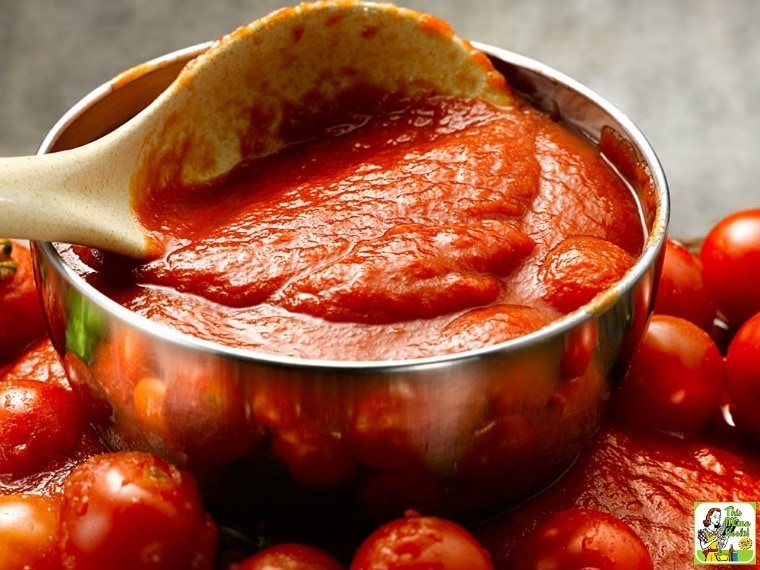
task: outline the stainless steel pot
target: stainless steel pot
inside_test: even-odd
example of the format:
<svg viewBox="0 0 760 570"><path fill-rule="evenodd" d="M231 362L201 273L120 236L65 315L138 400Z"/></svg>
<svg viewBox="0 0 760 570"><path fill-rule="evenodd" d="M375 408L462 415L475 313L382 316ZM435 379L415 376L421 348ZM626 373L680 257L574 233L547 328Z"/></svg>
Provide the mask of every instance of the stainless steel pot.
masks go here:
<svg viewBox="0 0 760 570"><path fill-rule="evenodd" d="M187 336L136 315L94 289L63 261L53 243L33 243L37 279L52 337L75 389L88 401L99 434L112 447L154 451L197 474L214 508L232 515L249 513L292 521L321 512L346 514L351 521L388 518L407 508L461 518L482 515L526 498L552 481L565 470L599 424L616 375L627 363L648 319L668 221L669 199L664 173L648 141L622 113L589 89L534 60L478 43L522 95L596 143L637 194L647 235L643 252L625 278L586 306L534 333L486 348L447 356L405 361L361 362L308 361L229 348ZM89 94L59 121L42 143L41 154L81 145L113 129L148 104L205 45L200 45L163 56L127 72Z"/></svg>

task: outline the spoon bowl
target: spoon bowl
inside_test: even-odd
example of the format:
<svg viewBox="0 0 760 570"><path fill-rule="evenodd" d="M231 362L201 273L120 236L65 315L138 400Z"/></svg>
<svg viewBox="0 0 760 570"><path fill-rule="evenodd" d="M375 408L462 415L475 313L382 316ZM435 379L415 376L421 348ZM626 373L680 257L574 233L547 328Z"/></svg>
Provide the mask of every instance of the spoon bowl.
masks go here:
<svg viewBox="0 0 760 570"><path fill-rule="evenodd" d="M145 109L114 131L84 146L53 154L0 159L0 199L7 209L0 224L2 236L85 245L139 258L159 255L163 247L142 223L133 206L154 188L173 183L188 189L221 176L242 161L272 154L292 141L298 125L343 105L351 94L360 92L366 96L351 98L352 104L375 105L385 97L407 97L439 94L483 98L497 105L511 104L510 89L485 55L454 34L449 26L434 17L391 5L342 0L309 3L279 10L216 40L201 54L189 62L168 88Z"/></svg>

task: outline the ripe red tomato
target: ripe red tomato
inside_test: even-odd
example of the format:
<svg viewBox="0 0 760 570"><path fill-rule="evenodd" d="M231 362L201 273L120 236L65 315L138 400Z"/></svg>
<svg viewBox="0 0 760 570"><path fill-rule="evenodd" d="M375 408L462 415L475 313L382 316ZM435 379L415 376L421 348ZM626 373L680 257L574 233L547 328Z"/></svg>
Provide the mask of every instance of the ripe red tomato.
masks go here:
<svg viewBox="0 0 760 570"><path fill-rule="evenodd" d="M65 455L73 449L80 440L86 425L86 416L78 400L71 391L59 386L34 380L14 379L0 381L0 473L9 474L15 477L31 474L41 469L52 460Z"/></svg>
<svg viewBox="0 0 760 570"><path fill-rule="evenodd" d="M70 384L60 358L48 336L31 345L13 364L7 366L2 373L4 379L12 379L33 380L56 385L70 390Z"/></svg>
<svg viewBox="0 0 760 570"><path fill-rule="evenodd" d="M378 388L368 387L366 391L357 395L354 404L348 412L348 420L346 428L346 439L351 449L360 462L373 469L388 470L415 468L424 463L424 449L420 449L420 443L425 441L424 434L417 433L420 429L417 413L414 406L420 399L413 389L389 391L382 386Z"/></svg>
<svg viewBox="0 0 760 570"><path fill-rule="evenodd" d="M444 568L448 570L494 570L490 556L469 531L452 521L438 517L424 516L409 511L405 516L386 523L375 530L357 549L350 567L351 570L370 570L378 568L392 568L396 570L430 568Z"/></svg>
<svg viewBox="0 0 760 570"><path fill-rule="evenodd" d="M760 311L745 322L737 332L729 345L726 357L727 376L726 381L727 392L731 400L732 413L737 424L749 429L760 437L760 369Z"/></svg>
<svg viewBox="0 0 760 570"><path fill-rule="evenodd" d="M0 239L0 364L8 362L15 358L31 343L44 337L46 333L46 327L35 284L30 251L20 243L5 239Z"/></svg>
<svg viewBox="0 0 760 570"><path fill-rule="evenodd" d="M698 429L708 421L718 410L725 381L725 367L723 359L715 343L706 332L687 320L667 315L654 315L651 319L641 345L616 395L616 408L623 417L635 424L665 431L689 431Z"/></svg>
<svg viewBox="0 0 760 570"><path fill-rule="evenodd" d="M60 522L60 537L64 568L80 570L125 569L212 569L216 544L216 526L204 509L195 480L187 473L152 455L140 452L117 452L94 456L75 468L64 483Z"/></svg>
<svg viewBox="0 0 760 570"><path fill-rule="evenodd" d="M538 448L538 440L535 428L525 415L506 413L488 422L473 434L466 447L459 465L460 474L464 479L477 488L481 488L491 492L495 489L510 486L513 479L518 479L517 474L523 472L521 466L533 459Z"/></svg>
<svg viewBox="0 0 760 570"><path fill-rule="evenodd" d="M515 570L539 570L545 568L556 570L575 570L585 568L593 568L597 570L653 570L653 563L646 547L637 534L623 521L609 514L589 509L569 509L556 514L538 526L525 540L520 549L521 555L512 557Z"/></svg>
<svg viewBox="0 0 760 570"><path fill-rule="evenodd" d="M760 289L757 284L760 277L760 207L736 212L720 220L710 231L705 238L700 254L704 267L705 282L717 304L718 309L730 325L737 328L753 314L760 311Z"/></svg>
<svg viewBox="0 0 760 570"><path fill-rule="evenodd" d="M256 387L253 394L252 407L255 420L263 426L278 428L291 426L301 421L304 415L303 407L299 399L301 392L298 386L293 383L277 382L278 378L274 381L264 378Z"/></svg>
<svg viewBox="0 0 760 570"><path fill-rule="evenodd" d="M658 314L666 314L680 317L690 321L707 331L711 330L716 314L716 310L714 302L704 283L702 262L699 257L682 244L672 239L668 239L665 246L662 271L658 284L654 308L654 312Z"/></svg>
<svg viewBox="0 0 760 570"><path fill-rule="evenodd" d="M273 433L272 438L271 451L286 465L293 480L304 487L319 489L335 487L348 481L358 469L358 463L343 439L325 430L315 422L305 422L282 428Z"/></svg>
<svg viewBox="0 0 760 570"><path fill-rule="evenodd" d="M0 560L0 570L17 570L27 568L37 570L60 570L60 557L57 534L60 499L31 494L20 493L0 496Z"/></svg>
<svg viewBox="0 0 760 570"><path fill-rule="evenodd" d="M166 386L160 406L164 424L171 432L174 440L180 445L196 465L217 465L246 455L263 439L264 433L249 417L244 393L234 374L229 373L223 368L192 363L185 366L175 367L166 373Z"/></svg>
<svg viewBox="0 0 760 570"><path fill-rule="evenodd" d="M247 558L241 562L233 565L231 570L343 570L344 566L330 554L324 551L308 545L295 543L284 543L269 547Z"/></svg>

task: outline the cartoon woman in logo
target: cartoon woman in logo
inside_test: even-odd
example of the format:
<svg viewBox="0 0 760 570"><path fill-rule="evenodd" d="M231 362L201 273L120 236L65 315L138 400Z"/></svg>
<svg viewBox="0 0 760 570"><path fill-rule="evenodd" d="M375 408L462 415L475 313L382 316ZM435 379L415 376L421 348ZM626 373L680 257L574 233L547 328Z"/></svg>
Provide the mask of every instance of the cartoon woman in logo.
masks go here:
<svg viewBox="0 0 760 570"><path fill-rule="evenodd" d="M706 516L703 522L704 528L699 530L698 535L699 542L706 561L724 561L728 559L725 555L718 554L726 545L728 538L726 534L726 527L725 522L721 524L721 508L710 508L707 512Z"/></svg>

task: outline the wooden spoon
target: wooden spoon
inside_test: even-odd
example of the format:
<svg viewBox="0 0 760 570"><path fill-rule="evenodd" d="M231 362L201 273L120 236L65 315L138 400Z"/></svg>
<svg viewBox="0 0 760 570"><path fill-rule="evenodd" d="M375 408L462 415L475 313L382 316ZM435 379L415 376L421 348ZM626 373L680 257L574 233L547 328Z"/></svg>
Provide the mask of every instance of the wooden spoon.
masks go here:
<svg viewBox="0 0 760 570"><path fill-rule="evenodd" d="M408 97L442 94L486 99L497 105L508 105L512 100L507 84L485 55L457 36L446 24L428 15L390 5L340 0L310 3L282 9L222 37L191 62L153 103L124 125L92 143L70 150L44 155L0 159L0 201L3 206L0 236L81 244L140 258L161 254L161 247L139 221L134 207L152 188L171 183L189 187L221 176L243 160L269 155L291 142L299 121L308 121L358 98L347 95L358 92Z"/></svg>

